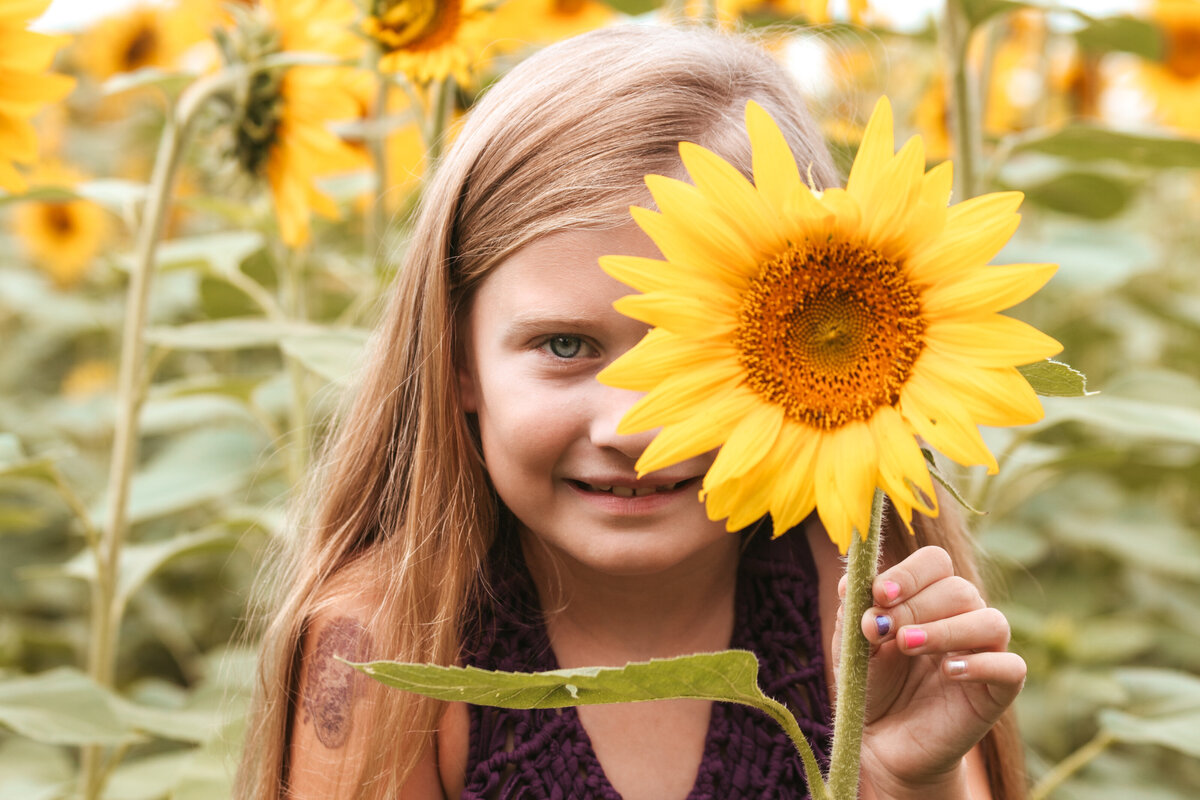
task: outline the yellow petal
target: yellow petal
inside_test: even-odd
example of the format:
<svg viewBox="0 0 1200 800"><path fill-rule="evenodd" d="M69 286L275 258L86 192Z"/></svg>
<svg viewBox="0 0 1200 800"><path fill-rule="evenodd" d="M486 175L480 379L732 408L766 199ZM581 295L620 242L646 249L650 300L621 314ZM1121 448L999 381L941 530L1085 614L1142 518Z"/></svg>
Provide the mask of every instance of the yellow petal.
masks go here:
<svg viewBox="0 0 1200 800"><path fill-rule="evenodd" d="M871 197L880 174L884 172L895 153L893 131L893 119L890 103L886 97L880 97L875 106L866 127L847 182L846 190L857 199L862 200Z"/></svg>
<svg viewBox="0 0 1200 800"><path fill-rule="evenodd" d="M1026 379L1014 368L983 368L956 360L929 357L921 361L921 370L931 378L940 382L961 401L964 407L978 424L994 426L1014 426L1031 424L1040 420L1045 415L1040 400Z"/></svg>
<svg viewBox="0 0 1200 800"><path fill-rule="evenodd" d="M866 423L852 422L833 432L822 436L816 462L815 483L818 513L832 539L843 554L848 546L853 529L861 536L865 536L869 526L877 466L874 440Z"/></svg>
<svg viewBox="0 0 1200 800"><path fill-rule="evenodd" d="M988 193L965 201L949 208L942 235L927 247L911 255L908 261L908 268L916 280L930 283L989 262L1009 240L1019 224L1020 218L1015 212L1024 196L1019 192Z"/></svg>
<svg viewBox="0 0 1200 800"><path fill-rule="evenodd" d="M816 504L815 481L815 458L821 435L801 429L797 426L790 426L791 436L781 436L772 465L780 477L774 482L770 508L776 537L803 521L813 510Z"/></svg>
<svg viewBox="0 0 1200 800"><path fill-rule="evenodd" d="M934 353L942 354L981 366L990 367L1008 367L1033 363L1050 357L1063 350L1060 343L1030 325L1019 320L997 314L991 314L966 321L952 321L932 320L926 330L924 336L927 347Z"/></svg>
<svg viewBox="0 0 1200 800"><path fill-rule="evenodd" d="M950 320L956 317L1004 310L1025 300L1045 285L1058 269L1058 264L1010 264L969 269L946 278L921 292L923 315L929 320Z"/></svg>
<svg viewBox="0 0 1200 800"><path fill-rule="evenodd" d="M884 490L898 505L902 504L910 508L915 505L930 515L936 514L936 498L930 474L922 453L909 426L895 409L889 406L883 406L877 410L868 423L879 454L879 482ZM912 482L924 495L914 492L908 481Z"/></svg>
<svg viewBox="0 0 1200 800"><path fill-rule="evenodd" d="M654 242L667 260L682 267L707 272L734 287L744 287L748 276L755 273L757 266L756 256L743 242L737 241L733 249L716 249L716 243L696 234L703 228L694 225L693 219L675 220L651 210L635 206L631 208L631 214L638 225Z"/></svg>
<svg viewBox="0 0 1200 800"><path fill-rule="evenodd" d="M859 204L863 211L863 224L867 229L868 241L883 249L892 250L892 244L903 237L908 231L908 221L918 207L917 203L923 184L923 175L925 160L922 140L918 137L912 137L878 177L868 198L859 197Z"/></svg>
<svg viewBox="0 0 1200 800"><path fill-rule="evenodd" d="M618 424L618 433L625 434L635 433L682 421L698 413L704 413L705 404L720 398L736 386L742 376L742 368L737 362L714 362L703 369L674 375L664 380L644 397L635 403Z"/></svg>
<svg viewBox="0 0 1200 800"><path fill-rule="evenodd" d="M717 296L728 291L728 286L712 278L706 273L686 269L667 261L636 256L610 255L599 257L599 265L610 276L644 293L660 291L682 291L700 296Z"/></svg>
<svg viewBox="0 0 1200 800"><path fill-rule="evenodd" d="M803 184L795 158L782 132L764 109L754 101L748 101L745 111L745 118L752 149L752 166L755 185L766 200L767 204L777 209L785 209L791 198L802 190L808 191Z"/></svg>
<svg viewBox="0 0 1200 800"><path fill-rule="evenodd" d="M688 418L663 427L639 457L636 466L639 476L668 467L686 460L709 452L721 446L737 424L759 401L747 391L735 389L726 393Z"/></svg>
<svg viewBox="0 0 1200 800"><path fill-rule="evenodd" d="M999 470L995 459L983 441L975 424L968 413L953 395L946 393L938 384L923 377L919 372L915 372L906 383L901 394L900 413L931 446L962 465L985 465L991 475Z"/></svg>
<svg viewBox="0 0 1200 800"><path fill-rule="evenodd" d="M704 479L705 488L742 476L763 459L775 444L784 421L782 410L773 404L760 403L738 424L722 447Z"/></svg>
<svg viewBox="0 0 1200 800"><path fill-rule="evenodd" d="M729 335L736 327L736 309L721 307L718 303L731 301L727 295L710 296L704 299L683 296L663 291L644 294L628 295L617 300L613 305L622 314L681 335L699 338L715 338Z"/></svg>
<svg viewBox="0 0 1200 800"><path fill-rule="evenodd" d="M597 376L597 380L607 385L638 391L649 391L665 378L674 374L703 368L712 360L737 359L737 351L730 345L709 340L699 341L679 336L661 328L654 328L636 345L602 370Z"/></svg>
<svg viewBox="0 0 1200 800"><path fill-rule="evenodd" d="M760 251L777 250L784 242L779 232L781 207L776 208L767 203L751 183L734 167L719 156L704 148L684 141L680 146L681 158L695 185L716 208L720 209L727 221L738 227L747 241L755 242Z"/></svg>

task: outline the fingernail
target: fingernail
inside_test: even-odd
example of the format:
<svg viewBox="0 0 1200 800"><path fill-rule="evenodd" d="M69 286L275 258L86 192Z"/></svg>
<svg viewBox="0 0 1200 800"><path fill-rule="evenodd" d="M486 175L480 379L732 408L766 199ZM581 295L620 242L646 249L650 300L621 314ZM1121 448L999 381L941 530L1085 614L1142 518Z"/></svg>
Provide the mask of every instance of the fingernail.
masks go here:
<svg viewBox="0 0 1200 800"><path fill-rule="evenodd" d="M966 674L967 668L967 662L964 660L950 660L946 662L946 670L948 675L953 676L962 676Z"/></svg>
<svg viewBox="0 0 1200 800"><path fill-rule="evenodd" d="M919 647L925 643L927 639L927 635L922 629L916 628L909 628L904 631L905 648L910 650Z"/></svg>
<svg viewBox="0 0 1200 800"><path fill-rule="evenodd" d="M886 598L890 601L894 601L899 596L901 587L898 583L891 581L884 581L883 587Z"/></svg>
<svg viewBox="0 0 1200 800"><path fill-rule="evenodd" d="M887 636L891 629L892 625L892 621L890 617L886 615L877 615L875 618L875 622L877 633L880 638Z"/></svg>

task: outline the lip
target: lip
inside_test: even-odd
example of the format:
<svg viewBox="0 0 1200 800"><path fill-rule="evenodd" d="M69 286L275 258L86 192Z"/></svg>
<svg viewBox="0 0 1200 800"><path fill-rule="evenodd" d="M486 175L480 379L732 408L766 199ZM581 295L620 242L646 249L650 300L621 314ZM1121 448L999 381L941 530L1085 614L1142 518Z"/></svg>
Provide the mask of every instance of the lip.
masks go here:
<svg viewBox="0 0 1200 800"><path fill-rule="evenodd" d="M702 476L692 476L673 480L658 478L647 480L637 480L624 477L602 478L597 476L586 481L579 479L564 479L564 483L582 500L609 513L621 515L636 515L650 513L672 504L685 496L695 501L695 491ZM608 491L598 490L592 487L608 487L647 492L639 495L624 496Z"/></svg>

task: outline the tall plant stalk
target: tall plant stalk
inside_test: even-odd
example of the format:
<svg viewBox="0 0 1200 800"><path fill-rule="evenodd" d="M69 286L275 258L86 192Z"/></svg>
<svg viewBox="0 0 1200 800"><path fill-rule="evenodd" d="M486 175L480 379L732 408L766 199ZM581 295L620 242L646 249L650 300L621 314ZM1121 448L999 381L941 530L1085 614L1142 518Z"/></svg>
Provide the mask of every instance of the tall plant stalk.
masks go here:
<svg viewBox="0 0 1200 800"><path fill-rule="evenodd" d="M948 80L948 97L954 169L954 202L961 202L979 193L979 170L982 165L982 140L977 87L971 76L967 53L972 27L961 0L947 0L939 32Z"/></svg>
<svg viewBox="0 0 1200 800"><path fill-rule="evenodd" d="M105 517L93 550L97 572L91 586L90 640L88 654L88 673L98 684L110 687L114 684L118 636L124 604L117 602L120 556L129 527L128 508L131 484L138 457L138 417L145 394L145 329L155 258L179 162L199 110L217 93L228 90L245 72L237 69L224 71L197 81L185 91L163 127L147 197L137 232L135 256L128 287L116 395L116 408ZM86 800L99 800L107 774L101 747L94 745L83 749L81 763L81 786Z"/></svg>

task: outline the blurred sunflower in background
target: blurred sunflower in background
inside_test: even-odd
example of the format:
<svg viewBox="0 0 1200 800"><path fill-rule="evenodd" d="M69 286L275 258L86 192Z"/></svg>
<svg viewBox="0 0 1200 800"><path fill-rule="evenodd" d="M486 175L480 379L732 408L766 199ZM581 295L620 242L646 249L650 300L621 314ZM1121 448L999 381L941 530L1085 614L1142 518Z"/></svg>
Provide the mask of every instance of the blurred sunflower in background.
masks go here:
<svg viewBox="0 0 1200 800"><path fill-rule="evenodd" d="M107 213L94 202L78 198L29 201L21 204L15 211L13 222L15 233L35 266L47 273L59 288L66 289L78 285L109 235ZM73 168L57 162L45 161L29 176L31 185L40 188L55 188L69 191L83 180L84 176Z"/></svg>
<svg viewBox="0 0 1200 800"><path fill-rule="evenodd" d="M508 0L496 9L494 19L490 27L499 47L506 48L508 39L516 43L550 43L605 26L617 19L617 14L610 6L598 0Z"/></svg>
<svg viewBox="0 0 1200 800"><path fill-rule="evenodd" d="M1163 61L1145 63L1140 71L1141 82L1153 102L1161 121L1187 134L1200 136L1200 0L1158 0L1152 8L1152 19L1159 25L1164 41Z"/></svg>
<svg viewBox="0 0 1200 800"><path fill-rule="evenodd" d="M362 155L330 130L331 123L356 119L360 107L353 90L362 77L352 68L339 66L302 66L258 72L237 96L227 100L222 156L240 179L265 180L269 186L283 242L294 248L308 241L311 212L332 218L337 216L336 204L315 186L316 178L362 167ZM351 30L357 12L349 0L263 0L258 7L235 11L238 25L220 38L223 58L230 63L256 63L270 55L284 51L327 54L349 62L361 56L362 42Z"/></svg>
<svg viewBox="0 0 1200 800"><path fill-rule="evenodd" d="M96 80L102 82L115 75L150 67L170 68L176 65L181 55L192 45L206 37L206 27L196 25L188 3L184 2L179 7L142 5L103 19L81 36L74 54L81 69Z"/></svg>
<svg viewBox="0 0 1200 800"><path fill-rule="evenodd" d="M63 99L76 84L72 78L47 72L58 49L66 42L66 38L27 31L28 24L44 12L51 0L5 0L0 6L0 188L13 193L24 191L27 183L14 164L29 164L36 160L38 152L37 137L30 119L45 105Z"/></svg>
<svg viewBox="0 0 1200 800"><path fill-rule="evenodd" d="M415 82L424 84L443 80L452 75L461 86L470 83L472 70L479 62L484 48L494 36L491 26L494 20L491 4L485 0L370 0L367 16L361 28L379 47L381 54L380 67L383 71L403 73Z"/></svg>

